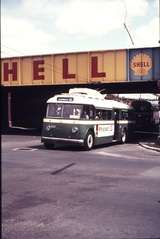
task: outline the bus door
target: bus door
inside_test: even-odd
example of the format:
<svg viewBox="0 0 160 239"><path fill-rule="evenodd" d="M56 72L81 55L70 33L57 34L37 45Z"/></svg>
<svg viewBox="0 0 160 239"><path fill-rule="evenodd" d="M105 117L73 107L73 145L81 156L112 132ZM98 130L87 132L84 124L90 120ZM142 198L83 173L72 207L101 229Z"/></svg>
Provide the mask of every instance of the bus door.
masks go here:
<svg viewBox="0 0 160 239"><path fill-rule="evenodd" d="M119 138L119 121L118 123L120 115L120 111L117 109L115 109L114 112L114 135L113 139L116 140Z"/></svg>

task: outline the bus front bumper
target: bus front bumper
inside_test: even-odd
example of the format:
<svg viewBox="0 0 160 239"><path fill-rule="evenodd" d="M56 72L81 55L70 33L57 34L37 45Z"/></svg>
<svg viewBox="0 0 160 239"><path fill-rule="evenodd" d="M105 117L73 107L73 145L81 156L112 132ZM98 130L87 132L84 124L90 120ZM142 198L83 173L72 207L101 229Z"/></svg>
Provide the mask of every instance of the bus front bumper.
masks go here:
<svg viewBox="0 0 160 239"><path fill-rule="evenodd" d="M76 139L64 138L50 137L42 137L41 140L41 142L56 143L56 142L59 143L57 142L67 143L82 144L84 144L84 140L82 139Z"/></svg>

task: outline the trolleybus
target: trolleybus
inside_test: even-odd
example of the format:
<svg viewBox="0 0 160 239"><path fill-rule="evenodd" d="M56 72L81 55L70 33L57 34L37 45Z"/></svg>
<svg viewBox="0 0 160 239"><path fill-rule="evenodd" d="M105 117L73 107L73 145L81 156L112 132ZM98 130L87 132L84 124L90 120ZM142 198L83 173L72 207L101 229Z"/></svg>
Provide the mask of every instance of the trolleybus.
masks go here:
<svg viewBox="0 0 160 239"><path fill-rule="evenodd" d="M69 93L58 94L51 98L47 102L47 107L46 116L43 120L43 124L42 135L41 140L46 148L51 148L57 143L73 144L77 144L83 146L87 150L92 149L94 145L103 144L115 141L119 141L123 143L127 141L129 137L132 133L134 122L133 120L130 120L130 116L131 108L126 104L112 100L107 100L104 95L97 91L92 89L84 88L74 88L69 90Z"/></svg>
<svg viewBox="0 0 160 239"><path fill-rule="evenodd" d="M158 127L160 122L159 113L158 102L152 102L152 103L146 100L142 100L134 100L131 104L134 110L135 122L135 131L138 132L154 132L155 130L158 131Z"/></svg>

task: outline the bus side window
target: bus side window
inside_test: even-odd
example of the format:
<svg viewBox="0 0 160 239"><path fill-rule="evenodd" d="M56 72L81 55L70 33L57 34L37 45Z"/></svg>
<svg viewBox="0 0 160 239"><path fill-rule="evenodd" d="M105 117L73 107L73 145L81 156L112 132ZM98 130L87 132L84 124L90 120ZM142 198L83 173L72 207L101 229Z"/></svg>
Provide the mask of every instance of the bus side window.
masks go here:
<svg viewBox="0 0 160 239"><path fill-rule="evenodd" d="M121 111L121 120L128 120L128 112L126 111Z"/></svg>
<svg viewBox="0 0 160 239"><path fill-rule="evenodd" d="M87 111L84 111L83 114L83 118L85 119L89 119L89 115Z"/></svg>
<svg viewBox="0 0 160 239"><path fill-rule="evenodd" d="M93 106L89 106L89 119L94 119L94 107Z"/></svg>
<svg viewBox="0 0 160 239"><path fill-rule="evenodd" d="M111 120L114 120L115 118L114 112L115 113L112 109L111 114Z"/></svg>
<svg viewBox="0 0 160 239"><path fill-rule="evenodd" d="M87 119L94 119L94 107L93 106L85 105L83 111L82 118Z"/></svg>
<svg viewBox="0 0 160 239"><path fill-rule="evenodd" d="M96 110L96 115L95 119L100 120L111 120L112 118L112 111L110 110Z"/></svg>
<svg viewBox="0 0 160 239"><path fill-rule="evenodd" d="M120 111L117 109L115 109L114 112L114 120L119 120L121 116L120 115Z"/></svg>
<svg viewBox="0 0 160 239"><path fill-rule="evenodd" d="M96 119L97 120L101 120L102 118L102 110L96 110L95 120Z"/></svg>
<svg viewBox="0 0 160 239"><path fill-rule="evenodd" d="M111 120L112 118L112 111L111 110L107 110L106 113L106 118L107 120Z"/></svg>

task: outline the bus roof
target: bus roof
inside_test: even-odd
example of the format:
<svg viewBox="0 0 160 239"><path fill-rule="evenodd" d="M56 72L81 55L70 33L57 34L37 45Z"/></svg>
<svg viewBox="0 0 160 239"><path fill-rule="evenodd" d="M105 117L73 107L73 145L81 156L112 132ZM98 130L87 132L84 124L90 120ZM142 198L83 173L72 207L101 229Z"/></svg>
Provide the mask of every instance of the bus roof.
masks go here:
<svg viewBox="0 0 160 239"><path fill-rule="evenodd" d="M93 105L97 108L110 109L114 108L123 109L129 109L130 107L126 104L114 100L110 100L103 98L106 96L95 90L86 88L75 88L69 90L69 93L66 93L58 94L53 97L49 99L48 99L47 103L70 103L74 104Z"/></svg>

